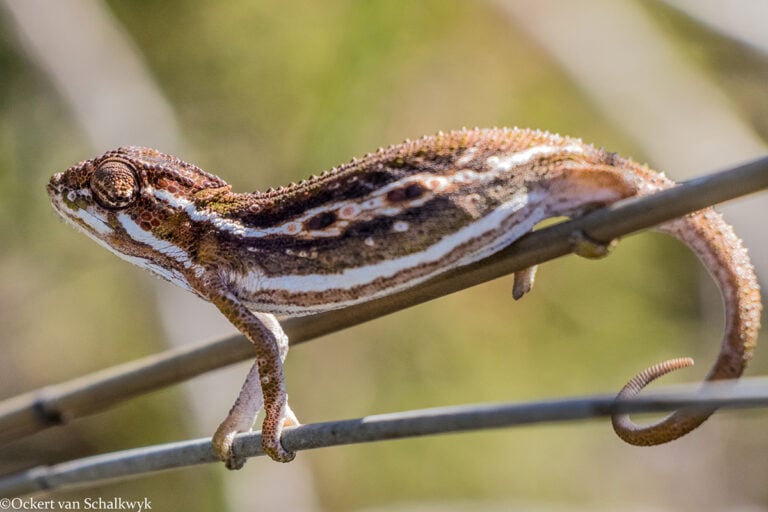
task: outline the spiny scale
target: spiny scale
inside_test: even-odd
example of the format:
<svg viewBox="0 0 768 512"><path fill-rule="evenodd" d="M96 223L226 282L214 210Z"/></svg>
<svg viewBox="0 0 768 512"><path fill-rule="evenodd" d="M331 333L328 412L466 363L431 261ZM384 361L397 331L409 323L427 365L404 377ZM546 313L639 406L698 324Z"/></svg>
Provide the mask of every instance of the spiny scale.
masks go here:
<svg viewBox="0 0 768 512"><path fill-rule="evenodd" d="M671 187L674 183L652 170L574 139L538 131L514 129L452 131L391 146L290 186L247 194L233 192L225 181L179 159L148 148L125 147L81 163L52 178L48 188L54 207L61 215L109 250L213 302L256 346L258 359L237 403L214 437L215 447L231 468L243 463L230 449L234 433L249 428L258 405L258 385L263 389L267 411L263 432L264 448L276 460L289 461L293 455L278 443L283 420L293 418L286 402L281 360L287 349L287 340L272 314L304 315L370 300L416 285L446 270L484 258L517 240L543 219L554 216L573 216L627 197ZM659 227L686 242L714 274L724 294L729 323L724 352L710 376L725 378L739 376L756 338L760 307L756 281L744 248L719 215L707 210ZM622 438L642 444L664 442L693 429L706 415L679 415L644 430L619 422ZM516 294L531 289L533 270L516 275Z"/></svg>

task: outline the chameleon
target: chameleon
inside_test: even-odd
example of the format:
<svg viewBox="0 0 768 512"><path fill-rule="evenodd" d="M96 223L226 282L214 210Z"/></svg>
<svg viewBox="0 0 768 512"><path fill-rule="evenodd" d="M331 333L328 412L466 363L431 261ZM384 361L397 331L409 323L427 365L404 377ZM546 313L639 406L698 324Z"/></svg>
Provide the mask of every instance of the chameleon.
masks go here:
<svg viewBox="0 0 768 512"><path fill-rule="evenodd" d="M231 410L212 437L213 448L229 469L240 469L246 460L232 449L235 435L250 430L263 405L262 448L275 461L288 462L296 455L279 442L284 426L299 424L288 403L283 366L289 343L277 317L310 315L375 299L415 286L446 271L488 257L516 241L543 220L552 217L575 217L626 198L650 194L676 185L672 180L644 165L572 138L537 130L513 128L475 129L444 132L384 148L287 187L237 194L225 180L179 159L150 148L130 146L109 151L54 175L46 186L54 209L64 219L114 254L213 303L255 346L255 361ZM720 353L706 380L739 378L752 355L759 330L761 302L757 279L744 245L720 214L708 208L659 225L656 229L678 238L696 254L720 287L727 317ZM696 429L715 409L700 409L681 409L650 425L636 425L625 415L613 415L614 429L624 441L641 446L668 442ZM633 396L653 379L692 362L682 358L654 366L632 379L619 396ZM536 266L514 274L513 296L519 298L532 289Z"/></svg>

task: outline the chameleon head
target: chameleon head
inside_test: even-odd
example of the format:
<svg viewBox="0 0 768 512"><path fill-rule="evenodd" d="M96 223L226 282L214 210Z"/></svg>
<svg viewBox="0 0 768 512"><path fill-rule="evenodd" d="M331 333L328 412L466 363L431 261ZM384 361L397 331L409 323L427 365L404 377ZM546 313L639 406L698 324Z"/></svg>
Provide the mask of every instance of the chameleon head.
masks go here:
<svg viewBox="0 0 768 512"><path fill-rule="evenodd" d="M144 147L125 147L107 153L95 159L84 161L50 178L47 188L53 206L57 213L87 235L119 256L186 288L190 288L183 272L193 267L184 235L183 221L189 222L189 212L185 212L197 194L213 189L228 190L229 186L222 180L174 157Z"/></svg>

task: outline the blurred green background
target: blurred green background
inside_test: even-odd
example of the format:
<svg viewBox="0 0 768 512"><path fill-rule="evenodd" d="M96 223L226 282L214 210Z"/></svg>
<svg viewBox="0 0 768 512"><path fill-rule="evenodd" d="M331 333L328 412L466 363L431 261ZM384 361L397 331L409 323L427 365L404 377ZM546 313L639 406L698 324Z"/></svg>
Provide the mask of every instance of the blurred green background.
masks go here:
<svg viewBox="0 0 768 512"><path fill-rule="evenodd" d="M496 2L428 1L244 1L115 0L85 3L102 9L146 68L181 130L173 150L245 191L286 184L401 139L464 126L527 126L573 135L657 166L652 156L568 74L519 22L515 23ZM517 304L511 300L511 276L293 349L286 367L292 406L303 422L313 422L467 402L528 400L617 390L636 371L670 356L693 355L698 368L671 376L666 382L699 380L717 351L722 327L717 292L684 246L655 234L625 239L611 257L597 262L568 257L542 266L533 292ZM235 475L218 466L201 466L55 496L74 499L97 496L149 497L157 510L263 509L286 498L290 510L440 510L583 509L768 510L768 437L765 411L720 412L695 433L667 446L640 449L621 444L606 421L492 431L326 449L303 453L287 467L256 458ZM108 148L95 148L59 86L38 64L10 9L0 9L0 333L0 397L9 397L165 349L160 288L169 286L122 262L56 219L43 189L50 175ZM210 435L213 426L193 421L194 394L175 386L0 449L2 472L120 449ZM640 2L641 9L673 49L725 95L736 117L763 139L768 136L768 57L659 2ZM223 417L239 387L227 384L212 416ZM78 68L86 83L105 71L84 60ZM768 362L760 349L749 374L765 374ZM64 39L90 25L85 19L82 27L66 26L51 37ZM161 145L147 138L118 142ZM222 385L213 375L205 386ZM753 248L753 259L767 259Z"/></svg>

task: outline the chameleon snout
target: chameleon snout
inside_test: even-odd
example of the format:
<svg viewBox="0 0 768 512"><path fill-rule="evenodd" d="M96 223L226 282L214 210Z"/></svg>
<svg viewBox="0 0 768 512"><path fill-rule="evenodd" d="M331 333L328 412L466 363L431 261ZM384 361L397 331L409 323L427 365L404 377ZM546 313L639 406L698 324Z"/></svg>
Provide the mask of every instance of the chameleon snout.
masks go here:
<svg viewBox="0 0 768 512"><path fill-rule="evenodd" d="M64 173L55 173L50 179L46 187L47 192L51 199L61 195L64 185L63 181Z"/></svg>

